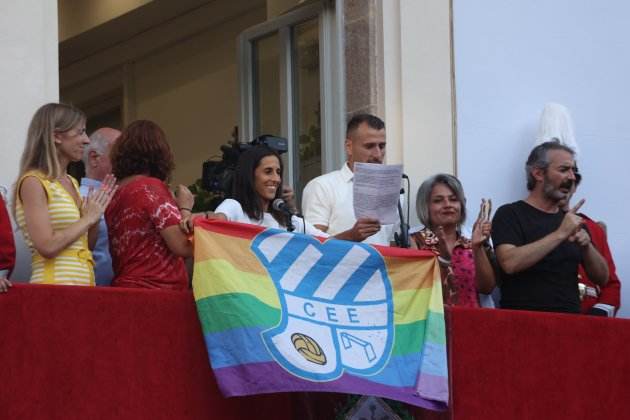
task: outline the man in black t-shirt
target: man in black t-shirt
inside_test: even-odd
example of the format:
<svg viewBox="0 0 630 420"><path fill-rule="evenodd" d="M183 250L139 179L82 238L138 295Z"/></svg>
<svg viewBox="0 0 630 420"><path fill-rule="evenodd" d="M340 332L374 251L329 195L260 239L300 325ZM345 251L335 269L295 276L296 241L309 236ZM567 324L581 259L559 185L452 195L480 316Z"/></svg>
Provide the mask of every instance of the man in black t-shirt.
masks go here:
<svg viewBox="0 0 630 420"><path fill-rule="evenodd" d="M567 212L562 211L559 206L567 197L575 180L574 152L568 147L556 142L545 142L533 149L526 163L527 187L530 192L526 199L502 206L497 211L492 223L492 237L498 262L502 272L501 292L502 296L501 304L502 308L580 313L580 303L577 282L578 265L582 262L591 280L603 286L609 277L607 263L590 242L590 236L583 226L581 217L576 214L584 200Z"/></svg>

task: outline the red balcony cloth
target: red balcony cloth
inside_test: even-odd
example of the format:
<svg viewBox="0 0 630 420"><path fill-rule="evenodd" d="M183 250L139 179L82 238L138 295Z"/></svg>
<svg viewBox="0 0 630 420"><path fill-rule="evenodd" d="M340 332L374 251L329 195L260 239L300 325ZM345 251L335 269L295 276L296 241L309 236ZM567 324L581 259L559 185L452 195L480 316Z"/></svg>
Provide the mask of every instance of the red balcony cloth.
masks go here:
<svg viewBox="0 0 630 420"><path fill-rule="evenodd" d="M581 419L603 418L616 419L628 418L627 398L630 387L630 320L602 318L584 315L501 310L454 308L450 312L450 367L453 404L451 408L454 419Z"/></svg>
<svg viewBox="0 0 630 420"><path fill-rule="evenodd" d="M301 410L298 394L278 394L226 399L220 395L210 368L191 292L15 284L8 293L0 295L0 419L26 418L67 419L247 419L334 418L326 415L315 417ZM413 409L416 419L557 419L628 418L626 400L630 381L630 320L536 312L459 308L448 310L449 362L452 403L450 412L439 413Z"/></svg>
<svg viewBox="0 0 630 420"><path fill-rule="evenodd" d="M289 394L278 394L226 399L221 396L213 377L191 292L67 286L22 285L15 284L8 292L0 295L0 419L241 419L257 417L289 420L291 405Z"/></svg>

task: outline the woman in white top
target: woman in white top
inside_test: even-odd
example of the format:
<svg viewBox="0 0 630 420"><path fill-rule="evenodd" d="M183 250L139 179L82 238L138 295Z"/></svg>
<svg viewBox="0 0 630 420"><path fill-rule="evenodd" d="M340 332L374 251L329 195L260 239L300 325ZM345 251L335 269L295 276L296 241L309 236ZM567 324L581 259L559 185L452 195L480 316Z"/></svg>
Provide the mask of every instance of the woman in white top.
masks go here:
<svg viewBox="0 0 630 420"><path fill-rule="evenodd" d="M265 146L256 146L244 152L239 159L234 178L233 198L224 200L215 211L216 217L230 221L254 224L274 228L287 229L290 219L297 232L324 237L330 236L297 216L291 216L273 208L272 204L275 199L281 198L283 169L282 161L276 152ZM352 229L335 235L336 238L357 241L361 241L377 232L380 228L379 222L371 219L359 219Z"/></svg>

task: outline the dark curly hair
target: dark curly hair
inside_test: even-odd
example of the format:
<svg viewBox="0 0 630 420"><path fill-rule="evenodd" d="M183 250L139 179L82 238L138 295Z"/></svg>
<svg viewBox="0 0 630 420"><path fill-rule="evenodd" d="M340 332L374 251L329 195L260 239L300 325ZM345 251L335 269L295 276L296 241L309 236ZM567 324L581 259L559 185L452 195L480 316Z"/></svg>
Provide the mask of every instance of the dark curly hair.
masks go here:
<svg viewBox="0 0 630 420"><path fill-rule="evenodd" d="M142 174L157 178L167 183L175 166L172 152L162 129L152 121L144 120L137 120L124 129L119 138L114 144L110 153L113 174L120 180L130 176Z"/></svg>

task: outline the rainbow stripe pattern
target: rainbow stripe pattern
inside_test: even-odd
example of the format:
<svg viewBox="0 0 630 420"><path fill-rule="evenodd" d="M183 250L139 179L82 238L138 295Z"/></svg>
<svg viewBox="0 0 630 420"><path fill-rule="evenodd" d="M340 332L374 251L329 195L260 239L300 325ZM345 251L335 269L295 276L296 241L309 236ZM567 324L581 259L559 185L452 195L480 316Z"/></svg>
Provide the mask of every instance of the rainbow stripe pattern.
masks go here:
<svg viewBox="0 0 630 420"><path fill-rule="evenodd" d="M193 289L211 365L221 390L228 397L272 392L311 391L337 392L372 395L395 399L430 409L444 409L448 401L448 381L443 304L439 268L435 256L428 252L368 245L334 239L320 240L310 236L251 225L218 221L201 220L196 223L194 236L195 250Z"/></svg>

